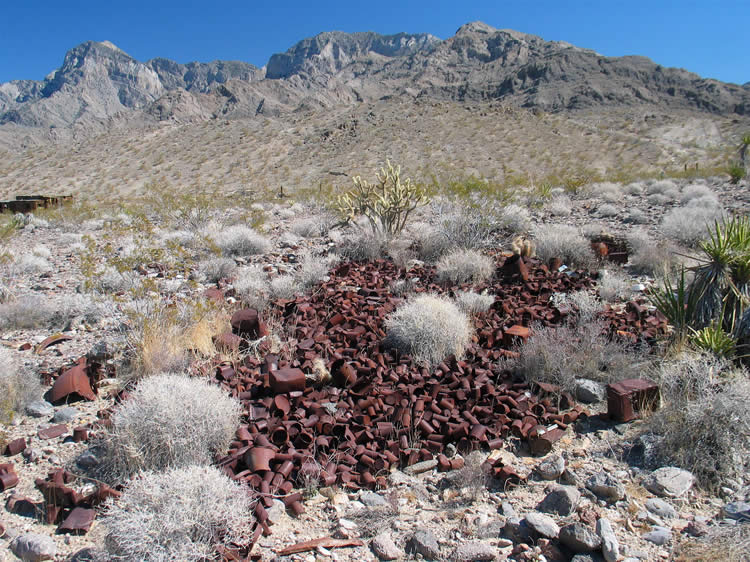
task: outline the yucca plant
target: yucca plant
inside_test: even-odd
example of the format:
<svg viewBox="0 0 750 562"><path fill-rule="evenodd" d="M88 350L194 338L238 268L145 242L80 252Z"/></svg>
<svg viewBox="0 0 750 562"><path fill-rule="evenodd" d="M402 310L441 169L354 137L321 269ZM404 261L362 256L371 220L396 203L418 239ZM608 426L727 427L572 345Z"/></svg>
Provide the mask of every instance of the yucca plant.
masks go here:
<svg viewBox="0 0 750 562"><path fill-rule="evenodd" d="M697 314L698 296L686 282L686 270L682 267L679 280L674 287L668 277L664 279L663 286L658 288L649 295L651 302L666 318L673 327L673 336L678 345L682 345L689 334L690 327L695 323Z"/></svg>
<svg viewBox="0 0 750 562"><path fill-rule="evenodd" d="M694 347L701 351L709 352L718 357L730 359L735 356L737 345L735 338L725 332L719 325L715 323L696 331L691 328L690 341Z"/></svg>

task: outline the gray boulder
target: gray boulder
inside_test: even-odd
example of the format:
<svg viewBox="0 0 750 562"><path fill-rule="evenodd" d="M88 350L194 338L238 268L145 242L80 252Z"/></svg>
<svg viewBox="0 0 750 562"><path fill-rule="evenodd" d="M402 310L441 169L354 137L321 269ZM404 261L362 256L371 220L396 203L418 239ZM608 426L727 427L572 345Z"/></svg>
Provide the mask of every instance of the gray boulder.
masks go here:
<svg viewBox="0 0 750 562"><path fill-rule="evenodd" d="M741 521L750 521L750 503L746 502L732 502L725 505L722 510L725 518Z"/></svg>
<svg viewBox="0 0 750 562"><path fill-rule="evenodd" d="M619 543L610 522L604 518L597 519L596 530L602 542L602 554L607 562L615 562L619 556Z"/></svg>
<svg viewBox="0 0 750 562"><path fill-rule="evenodd" d="M625 497L625 487L620 481L608 472L602 471L588 478L586 482L586 488L591 491L599 497L612 501L619 501Z"/></svg>
<svg viewBox="0 0 750 562"><path fill-rule="evenodd" d="M372 539L370 546L376 556L382 560L394 560L405 557L405 553L396 545L388 533L381 533Z"/></svg>
<svg viewBox="0 0 750 562"><path fill-rule="evenodd" d="M554 454L547 457L540 462L536 469L540 477L545 480L555 480L561 476L565 470L566 465L563 457L558 454Z"/></svg>
<svg viewBox="0 0 750 562"><path fill-rule="evenodd" d="M666 544L670 541L672 537L671 530L665 527L657 526L653 526L650 532L642 536L643 539L659 546L662 546Z"/></svg>
<svg viewBox="0 0 750 562"><path fill-rule="evenodd" d="M32 402L25 407L25 410L27 414L33 417L38 418L46 417L52 415L54 411L54 408L52 404L44 400L37 400Z"/></svg>
<svg viewBox="0 0 750 562"><path fill-rule="evenodd" d="M583 523L577 522L566 525L560 529L559 538L560 542L576 553L591 552L599 549L602 543L602 539L592 530Z"/></svg>
<svg viewBox="0 0 750 562"><path fill-rule="evenodd" d="M649 475L645 480L644 485L648 490L657 495L664 497L679 497L686 493L693 485L695 481L695 477L688 471L675 467L664 467L656 470Z"/></svg>
<svg viewBox="0 0 750 562"><path fill-rule="evenodd" d="M440 549L435 536L430 530L417 530L407 544L407 551L411 553L417 553L422 555L425 559L432 560L436 560L440 559Z"/></svg>
<svg viewBox="0 0 750 562"><path fill-rule="evenodd" d="M585 403L597 403L605 399L606 393L605 386L598 382L588 379L577 379L576 382L575 393L578 400Z"/></svg>
<svg viewBox="0 0 750 562"><path fill-rule="evenodd" d="M528 527L543 537L551 539L555 539L559 536L560 528L550 516L535 512L530 512L525 518Z"/></svg>
<svg viewBox="0 0 750 562"><path fill-rule="evenodd" d="M648 511L660 517L669 519L677 516L677 513L674 507L667 502L659 498L650 498L645 502L645 506Z"/></svg>
<svg viewBox="0 0 750 562"><path fill-rule="evenodd" d="M496 548L491 545L478 541L472 541L458 546L451 555L451 560L458 562L490 561L498 559L498 552Z"/></svg>
<svg viewBox="0 0 750 562"><path fill-rule="evenodd" d="M10 543L10 550L19 558L25 562L36 562L44 560L53 560L57 552L56 544L50 536L28 533L17 537Z"/></svg>
<svg viewBox="0 0 750 562"><path fill-rule="evenodd" d="M577 489L571 486L558 485L554 487L550 493L543 499L537 507L538 510L547 513L554 513L564 517L569 515L574 512L580 501L581 495Z"/></svg>

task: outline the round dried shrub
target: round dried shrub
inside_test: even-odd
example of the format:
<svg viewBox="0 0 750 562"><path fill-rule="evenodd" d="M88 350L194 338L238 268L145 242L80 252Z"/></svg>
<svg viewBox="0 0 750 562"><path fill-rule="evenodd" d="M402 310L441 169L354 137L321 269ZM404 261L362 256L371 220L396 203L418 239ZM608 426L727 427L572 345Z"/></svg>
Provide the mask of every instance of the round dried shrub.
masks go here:
<svg viewBox="0 0 750 562"><path fill-rule="evenodd" d="M234 543L243 544L250 538L249 515L253 506L245 490L214 467L190 466L161 473L147 472L141 474L128 484L119 500L107 504L105 514L101 521L106 530L105 547L110 560L137 560L147 562L178 560L189 562L216 559L216 546Z"/></svg>
<svg viewBox="0 0 750 562"><path fill-rule="evenodd" d="M0 422L5 423L11 422L16 413L22 412L25 406L42 396L42 389L40 381L36 374L28 370L20 369L18 363L10 350L0 346Z"/></svg>
<svg viewBox="0 0 750 562"><path fill-rule="evenodd" d="M459 284L468 282L479 283L483 282L490 278L494 271L494 263L492 259L474 250L467 250L459 249L451 252L442 257L437 264L436 269L437 280L441 283L448 283Z"/></svg>
<svg viewBox="0 0 750 562"><path fill-rule="evenodd" d="M200 379L178 374L160 374L143 379L130 396L113 414L111 430L105 443L106 456L103 469L116 478L125 478L140 471L209 464L216 456L225 453L239 424L241 405L218 387Z"/></svg>
<svg viewBox="0 0 750 562"><path fill-rule="evenodd" d="M468 316L449 300L432 294L423 294L411 300L393 312L385 321L387 333L385 344L411 356L416 362L431 365L441 362L450 355L461 357L471 338L472 328Z"/></svg>
<svg viewBox="0 0 750 562"><path fill-rule="evenodd" d="M233 225L217 232L212 237L215 243L222 251L225 256L245 256L257 254L263 254L267 252L271 249L271 245L268 239L251 228L243 225Z"/></svg>

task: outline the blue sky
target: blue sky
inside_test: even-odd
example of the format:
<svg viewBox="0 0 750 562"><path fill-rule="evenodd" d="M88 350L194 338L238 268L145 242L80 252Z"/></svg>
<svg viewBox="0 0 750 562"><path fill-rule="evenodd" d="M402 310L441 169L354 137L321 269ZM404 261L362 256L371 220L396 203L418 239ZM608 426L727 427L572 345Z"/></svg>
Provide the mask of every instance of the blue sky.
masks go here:
<svg viewBox="0 0 750 562"><path fill-rule="evenodd" d="M66 50L86 40L109 40L142 62L158 56L182 62L222 59L243 60L262 67L272 53L284 51L299 40L322 31L428 32L444 39L453 35L460 25L477 19L498 28L509 28L541 36L548 40L564 40L611 57L632 54L644 55L665 66L682 67L706 77L739 83L750 82L750 48L747 41L747 27L750 20L750 0L516 0L348 1L320 0L309 2L285 0L210 3L203 1L124 1L33 0L4 2L2 30L0 34L0 82L16 79L40 79L61 64Z"/></svg>

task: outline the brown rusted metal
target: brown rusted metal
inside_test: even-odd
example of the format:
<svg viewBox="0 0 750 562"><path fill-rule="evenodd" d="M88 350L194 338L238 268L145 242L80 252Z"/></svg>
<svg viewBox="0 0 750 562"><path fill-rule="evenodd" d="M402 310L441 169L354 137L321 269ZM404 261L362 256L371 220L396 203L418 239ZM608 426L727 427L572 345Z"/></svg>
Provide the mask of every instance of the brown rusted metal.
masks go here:
<svg viewBox="0 0 750 562"><path fill-rule="evenodd" d="M49 393L49 400L53 403L57 403L70 397L80 397L84 399L92 401L96 399L96 394L92 388L91 383L86 371L86 357L82 357L75 366L65 371L58 377Z"/></svg>
<svg viewBox="0 0 750 562"><path fill-rule="evenodd" d="M272 391L277 394L290 392L301 391L305 389L305 376L302 370L295 368L283 368L269 372L269 380Z"/></svg>
<svg viewBox="0 0 750 562"><path fill-rule="evenodd" d="M658 405L659 397L659 388L654 382L646 379L629 379L607 385L608 414L612 419L622 422L626 422L635 419L640 411L655 409Z"/></svg>
<svg viewBox="0 0 750 562"><path fill-rule="evenodd" d="M22 452L26 449L27 444L25 438L18 438L9 442L8 442L5 448L4 453L5 456L13 456L18 454Z"/></svg>
<svg viewBox="0 0 750 562"><path fill-rule="evenodd" d="M73 339L69 336L61 333L56 333L46 338L35 347L34 352L35 354L39 354L43 351L49 347Z"/></svg>

